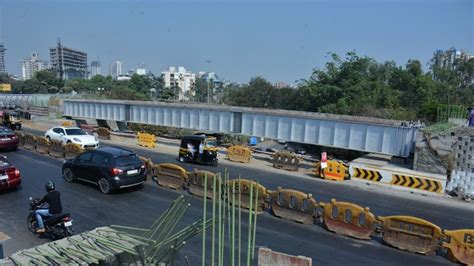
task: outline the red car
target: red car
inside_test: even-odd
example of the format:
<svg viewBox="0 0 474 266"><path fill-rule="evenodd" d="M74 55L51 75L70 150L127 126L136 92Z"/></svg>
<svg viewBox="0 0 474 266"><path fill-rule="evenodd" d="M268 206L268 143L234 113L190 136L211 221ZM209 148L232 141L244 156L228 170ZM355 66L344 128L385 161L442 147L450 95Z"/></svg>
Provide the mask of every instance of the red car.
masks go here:
<svg viewBox="0 0 474 266"><path fill-rule="evenodd" d="M20 171L7 160L5 156L0 155L0 191L18 187L21 183Z"/></svg>
<svg viewBox="0 0 474 266"><path fill-rule="evenodd" d="M11 129L4 127L0 127L0 149L8 149L15 150L18 148L19 144L19 140L18 138Z"/></svg>

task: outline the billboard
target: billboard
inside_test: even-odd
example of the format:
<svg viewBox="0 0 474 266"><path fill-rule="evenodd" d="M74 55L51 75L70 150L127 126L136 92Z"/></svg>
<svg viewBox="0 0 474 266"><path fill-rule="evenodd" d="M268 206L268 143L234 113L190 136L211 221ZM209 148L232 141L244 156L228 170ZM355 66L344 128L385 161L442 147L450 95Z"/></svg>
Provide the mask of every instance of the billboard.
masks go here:
<svg viewBox="0 0 474 266"><path fill-rule="evenodd" d="M0 92L11 92L11 84L0 83Z"/></svg>

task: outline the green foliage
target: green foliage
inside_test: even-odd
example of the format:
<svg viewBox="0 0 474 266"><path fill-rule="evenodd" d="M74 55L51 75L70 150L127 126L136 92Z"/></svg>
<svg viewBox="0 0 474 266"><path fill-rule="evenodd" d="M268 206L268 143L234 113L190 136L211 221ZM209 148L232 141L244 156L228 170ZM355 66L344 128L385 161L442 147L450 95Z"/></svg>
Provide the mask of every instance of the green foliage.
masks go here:
<svg viewBox="0 0 474 266"><path fill-rule="evenodd" d="M430 134L435 133L440 133L448 130L454 127L456 127L456 125L451 123L438 123L427 127L423 128L423 132Z"/></svg>

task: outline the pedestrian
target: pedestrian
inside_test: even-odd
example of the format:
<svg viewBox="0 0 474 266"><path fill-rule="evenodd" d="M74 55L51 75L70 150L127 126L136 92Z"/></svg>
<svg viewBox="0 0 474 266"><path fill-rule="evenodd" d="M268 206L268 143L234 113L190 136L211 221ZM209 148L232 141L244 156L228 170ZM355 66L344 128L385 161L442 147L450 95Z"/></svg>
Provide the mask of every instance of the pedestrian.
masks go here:
<svg viewBox="0 0 474 266"><path fill-rule="evenodd" d="M319 172L320 177L326 178L325 177L324 169L327 168L327 154L323 149L323 152L321 154L321 158Z"/></svg>
<svg viewBox="0 0 474 266"><path fill-rule="evenodd" d="M468 117L467 121L468 127L474 127L474 109L471 107L469 107L468 110Z"/></svg>
<svg viewBox="0 0 474 266"><path fill-rule="evenodd" d="M191 156L191 158L194 158L194 154L195 152L193 144L189 142L187 145L188 152Z"/></svg>
<svg viewBox="0 0 474 266"><path fill-rule="evenodd" d="M199 146L199 157L202 161L203 158L204 146L205 145L201 142Z"/></svg>

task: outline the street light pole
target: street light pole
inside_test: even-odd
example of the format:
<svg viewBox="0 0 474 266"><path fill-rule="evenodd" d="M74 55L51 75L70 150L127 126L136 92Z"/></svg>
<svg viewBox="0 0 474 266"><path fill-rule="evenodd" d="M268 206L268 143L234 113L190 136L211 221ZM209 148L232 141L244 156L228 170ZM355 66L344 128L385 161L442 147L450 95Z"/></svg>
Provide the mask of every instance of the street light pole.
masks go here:
<svg viewBox="0 0 474 266"><path fill-rule="evenodd" d="M207 80L207 102L209 105L211 101L210 100L210 83L209 85L210 81L209 72L210 67L209 67L211 62L213 61L210 60L206 60L206 63L208 63Z"/></svg>

